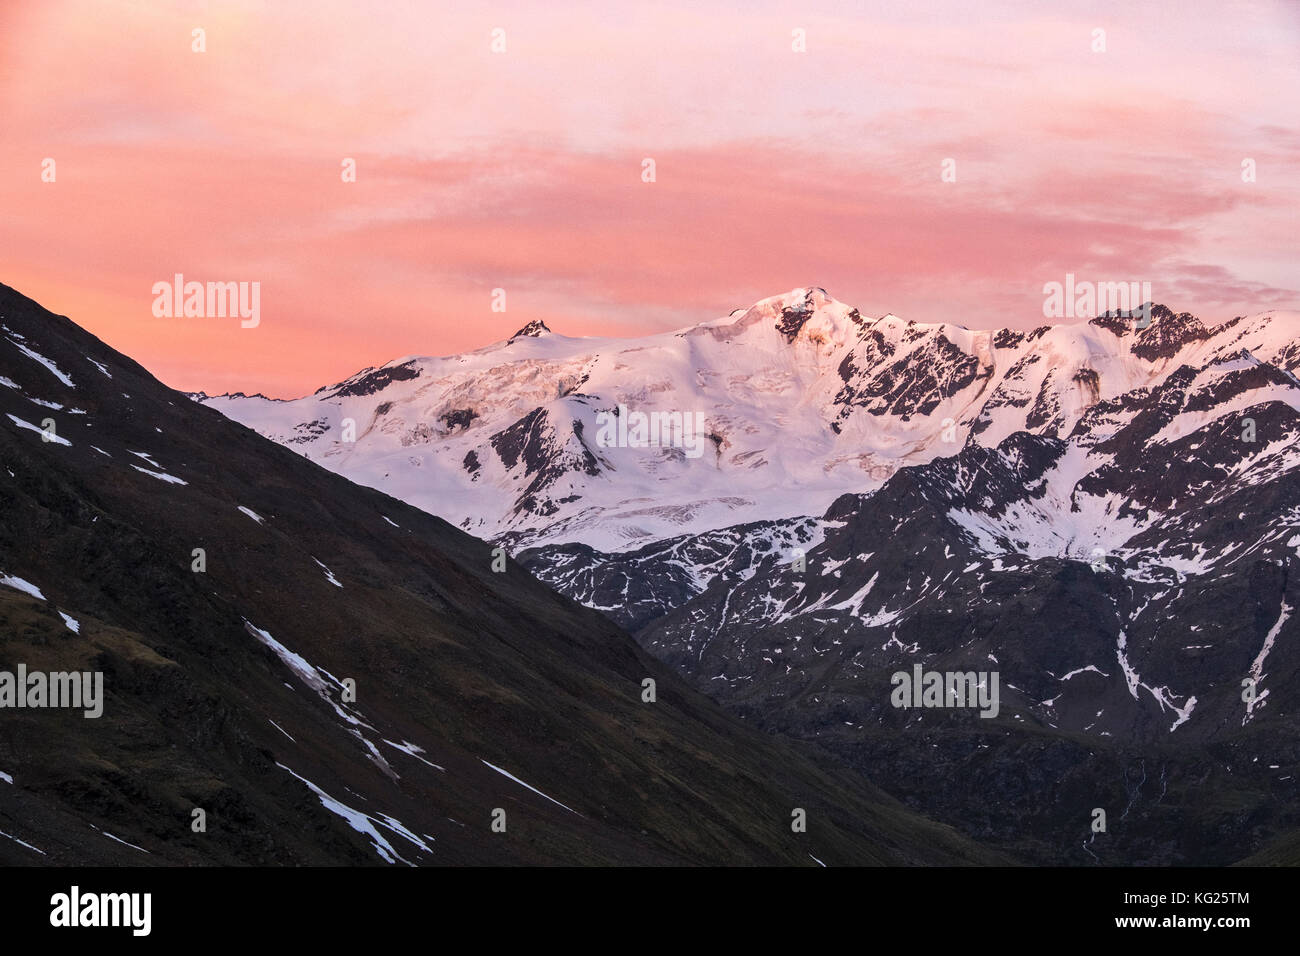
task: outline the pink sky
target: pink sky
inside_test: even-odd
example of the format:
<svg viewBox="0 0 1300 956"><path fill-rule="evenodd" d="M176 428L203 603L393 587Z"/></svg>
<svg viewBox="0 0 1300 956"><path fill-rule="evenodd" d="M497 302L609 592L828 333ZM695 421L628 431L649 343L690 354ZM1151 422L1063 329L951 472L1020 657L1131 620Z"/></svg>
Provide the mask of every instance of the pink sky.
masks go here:
<svg viewBox="0 0 1300 956"><path fill-rule="evenodd" d="M1300 3L1073 3L1067 13L1040 3L753 4L738 18L735 4L457 4L3 0L0 4L0 280L68 315L178 388L298 395L401 355L458 353L503 338L535 317L564 334L644 334L716 318L760 298L811 283L869 313L990 327L1042 325L1043 285L1073 273L1083 281L1150 281L1154 299L1212 320L1300 303ZM261 325L242 330L236 318L155 318L151 286L180 272L192 280L261 282ZM340 181L343 158L357 160L357 182ZM491 312L493 288L506 289L507 312ZM191 52L193 28L206 30L206 53ZM641 182L643 158L655 159L657 182ZM491 30L505 29L506 52L491 52ZM943 159L955 159L957 182L941 182ZM791 51L793 29L806 31L807 53ZM1092 52L1094 28L1106 30L1106 53ZM1256 161L1256 182L1241 181L1245 158ZM45 157L55 159L56 181L40 178Z"/></svg>

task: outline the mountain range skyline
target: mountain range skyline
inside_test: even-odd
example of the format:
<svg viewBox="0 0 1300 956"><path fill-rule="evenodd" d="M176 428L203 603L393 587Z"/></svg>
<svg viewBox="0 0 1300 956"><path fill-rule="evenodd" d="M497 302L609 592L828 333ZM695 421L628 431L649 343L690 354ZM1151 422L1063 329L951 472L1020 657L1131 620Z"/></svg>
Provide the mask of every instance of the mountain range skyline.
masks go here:
<svg viewBox="0 0 1300 956"><path fill-rule="evenodd" d="M364 484L384 489L479 535L520 547L576 541L604 551L623 551L674 535L747 523L820 515L838 495L876 489L899 469L954 454L971 441L992 447L1019 429L1064 438L1093 405L1165 383L1186 362L1197 368L1247 347L1271 362L1290 353L1300 314L1277 310L1208 327L1194 316L1153 305L1149 315L1041 325L1026 332L868 316L819 288L807 287L760 300L727 316L654 336L635 338L571 338L532 322L515 336L460 355L402 357L289 401L237 394L195 397L255 430ZM629 415L684 419L698 430L691 447L647 449L602 447L602 438L626 408Z"/></svg>
<svg viewBox="0 0 1300 956"><path fill-rule="evenodd" d="M782 298L792 293L783 292L763 296L724 314L715 315L661 332L647 331L621 336L592 334L572 335L564 326L552 327L551 322L560 323L555 319L529 318L511 333L485 340L465 351L472 353L539 331L565 339L595 342L610 339L647 339L709 325L727 323L757 303ZM1103 308L1090 313L1053 318L1032 312L1028 315L1003 316L1007 321L1002 324L975 326L958 321L896 314L892 311L881 312L873 318L896 320L911 325L938 327L948 326L974 333L995 333L1003 331L1031 332L1045 327L1086 325L1110 312ZM338 387L360 374L418 359L446 358L465 353L427 350L398 352L378 364L353 369L351 373L329 383L305 390L273 395L236 389L222 392L175 387L180 391L211 398L241 395L286 401L309 397L325 389ZM1252 312L1208 320L1193 309L1183 311L1204 320L1211 328L1258 313ZM1133 309L1123 308L1117 311L1131 314L1140 322L1141 305L1153 305L1174 312L1167 304L1152 298ZM829 293L825 285L815 283L795 288L794 293L801 294L803 290L817 290L834 301L848 303ZM1042 293L1038 299L1047 300L1060 293ZM521 319L513 318L501 327L512 326ZM1300 311L1289 307L1264 311ZM1057 287L1072 288L1064 282L1056 282Z"/></svg>

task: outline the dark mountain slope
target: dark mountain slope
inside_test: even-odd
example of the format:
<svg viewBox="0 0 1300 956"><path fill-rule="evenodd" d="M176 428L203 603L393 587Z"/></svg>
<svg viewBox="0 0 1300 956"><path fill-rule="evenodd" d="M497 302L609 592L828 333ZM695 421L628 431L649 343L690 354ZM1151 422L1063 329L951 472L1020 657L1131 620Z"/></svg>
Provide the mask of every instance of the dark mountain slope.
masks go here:
<svg viewBox="0 0 1300 956"><path fill-rule="evenodd" d="M851 773L823 770L795 747L746 726L683 684L602 616L552 593L515 564L494 574L489 546L381 493L352 484L173 391L66 319L0 285L0 579L0 670L98 670L104 674L104 716L49 709L0 709L0 862L90 864L639 863L814 864L982 862L994 858L948 828L924 820ZM790 832L794 807L808 810L808 833ZM641 681L657 680L658 702L641 703ZM507 833L491 832L493 808L507 811ZM207 832L192 832L193 809L206 811ZM205 549L206 571L192 571L194 549ZM45 419L52 419L57 441L41 439ZM356 680L356 702L344 698L347 681Z"/></svg>
<svg viewBox="0 0 1300 956"><path fill-rule="evenodd" d="M882 779L915 807L1039 862L1224 864L1240 860L1299 823L1296 798L1300 758L1297 546L1300 542L1300 471L1296 467L1300 414L1273 396L1291 386L1266 369L1241 393L1218 389L1218 398L1238 402L1196 421L1181 434L1166 429L1202 399L1174 379L1130 410L1131 419L1100 442L1116 410L1103 404L1084 416L1069 441L1015 433L994 450L970 444L957 455L901 471L873 495L845 496L825 514L826 540L809 551L803 574L779 557L767 557L740 583L720 581L639 631L641 643L740 714L768 728L815 741ZM1001 712L990 720L957 710L907 710L892 706L890 675L917 665L933 670L1000 674ZM1089 814L1099 806L1110 814L1110 831L1092 839ZM1242 442L1245 419L1254 423L1258 441ZM1082 466L1090 447L1101 467Z"/></svg>

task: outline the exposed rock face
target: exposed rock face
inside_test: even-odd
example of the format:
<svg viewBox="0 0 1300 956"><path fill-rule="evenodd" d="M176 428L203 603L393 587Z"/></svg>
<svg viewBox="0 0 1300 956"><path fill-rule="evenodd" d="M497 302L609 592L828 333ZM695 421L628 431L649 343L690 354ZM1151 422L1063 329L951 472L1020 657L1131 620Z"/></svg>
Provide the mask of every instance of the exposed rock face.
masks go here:
<svg viewBox="0 0 1300 956"><path fill-rule="evenodd" d="M512 340L521 337L537 337L552 332L541 319L536 319L529 322L510 337Z"/></svg>

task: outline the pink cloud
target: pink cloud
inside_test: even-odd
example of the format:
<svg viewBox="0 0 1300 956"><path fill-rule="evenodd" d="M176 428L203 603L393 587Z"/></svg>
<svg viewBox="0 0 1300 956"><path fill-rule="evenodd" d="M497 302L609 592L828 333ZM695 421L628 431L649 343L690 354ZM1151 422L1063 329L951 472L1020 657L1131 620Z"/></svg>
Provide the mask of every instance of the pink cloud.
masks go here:
<svg viewBox="0 0 1300 956"><path fill-rule="evenodd" d="M0 195L6 218L4 280L74 318L178 387L297 394L402 354L467 350L505 336L534 316L569 334L640 334L716 317L762 296L813 282L868 312L1027 328L1041 323L1042 284L1064 277L1149 281L1163 302L1213 318L1294 303L1300 283L1293 236L1300 199L1300 106L1277 91L1297 88L1298 24L1269 3L1227 24L1103 4L1094 13L1108 30L1108 54L1088 50L1093 21L1043 17L1032 5L1005 3L1000 18L975 18L962 6L868 17L845 5L792 14L784 8L605 11L579 5L431 15L417 3L362 16L351 5L172 4L49 3L0 7L0 106L6 117ZM263 323L254 331L218 319L158 320L150 312L152 282L174 275L263 283ZM504 23L509 53L491 54L488 31ZM790 52L791 27L807 29L809 54ZM490 312L491 289L507 288L510 312ZM207 53L190 52L190 29L207 29ZM340 182L342 158L357 160L357 183ZM57 160L57 183L40 181L42 158ZM640 182L643 158L655 158L657 182ZM940 181L943 159L956 160L957 182ZM1241 162L1255 160L1257 181L1242 182Z"/></svg>

